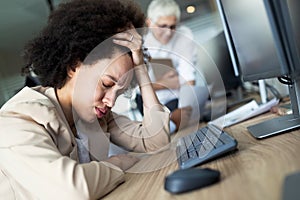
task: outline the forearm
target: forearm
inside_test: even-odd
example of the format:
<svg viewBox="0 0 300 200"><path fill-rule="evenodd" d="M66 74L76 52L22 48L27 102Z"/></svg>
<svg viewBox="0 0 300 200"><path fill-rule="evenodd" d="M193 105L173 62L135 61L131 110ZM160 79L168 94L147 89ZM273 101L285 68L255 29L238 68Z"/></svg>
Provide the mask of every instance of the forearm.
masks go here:
<svg viewBox="0 0 300 200"><path fill-rule="evenodd" d="M166 87L158 82L154 82L156 83L152 83L153 90L156 91L160 90L167 89Z"/></svg>
<svg viewBox="0 0 300 200"><path fill-rule="evenodd" d="M166 89L171 89L169 88L165 86L163 86L165 85L159 82L155 82L153 83L152 84L153 90L156 91ZM185 82L186 85L191 85L191 86L195 85L195 80L193 80Z"/></svg>
<svg viewBox="0 0 300 200"><path fill-rule="evenodd" d="M125 148L130 151L139 152L151 152L156 151L162 148L168 144L170 140L169 135L169 116L170 114L166 107L162 107L164 111L159 111L152 109L144 108L144 117L142 122L138 121L132 122L128 117L121 115L114 114L108 119L109 125L108 129L111 134L110 137L111 141L116 144Z"/></svg>
<svg viewBox="0 0 300 200"><path fill-rule="evenodd" d="M192 81L187 81L186 84L189 85L195 85L195 80L190 80Z"/></svg>
<svg viewBox="0 0 300 200"><path fill-rule="evenodd" d="M140 89L143 100L144 107L151 108L161 111L163 111L162 107L158 99L157 98L156 94L150 79L145 65L140 65L135 67L135 72L136 76Z"/></svg>

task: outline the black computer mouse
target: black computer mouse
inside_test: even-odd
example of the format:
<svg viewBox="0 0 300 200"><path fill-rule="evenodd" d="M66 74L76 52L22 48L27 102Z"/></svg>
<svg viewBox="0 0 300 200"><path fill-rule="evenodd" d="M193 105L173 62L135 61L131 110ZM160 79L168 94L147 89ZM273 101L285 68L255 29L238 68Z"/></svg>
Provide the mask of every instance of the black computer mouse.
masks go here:
<svg viewBox="0 0 300 200"><path fill-rule="evenodd" d="M220 173L219 171L207 168L189 168L187 169L182 169L178 170L167 176L166 176L165 180L165 184L164 186L167 191L175 194L187 192L207 186L217 182L220 180Z"/></svg>

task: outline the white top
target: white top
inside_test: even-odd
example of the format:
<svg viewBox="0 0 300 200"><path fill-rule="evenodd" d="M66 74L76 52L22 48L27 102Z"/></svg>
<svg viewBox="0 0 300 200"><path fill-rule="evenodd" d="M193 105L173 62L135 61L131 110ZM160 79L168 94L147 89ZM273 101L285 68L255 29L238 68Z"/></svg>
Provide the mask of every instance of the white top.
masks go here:
<svg viewBox="0 0 300 200"><path fill-rule="evenodd" d="M77 143L77 147L78 153L79 163L89 163L91 161L89 153L89 141L87 136L79 132L77 132L77 134L79 138L75 138Z"/></svg>
<svg viewBox="0 0 300 200"><path fill-rule="evenodd" d="M195 80L196 51L197 45L195 41L193 41L193 35L190 29L184 26L179 26L171 39L166 45L161 44L160 42L156 40L152 33L150 28L148 33L144 39L144 46L147 47L150 54L152 58L171 58L174 65L177 71L180 76L180 84L183 84L188 81ZM164 104L173 99L178 98L179 90L163 89L165 90L160 90L156 91L159 101ZM149 74L152 81L156 81L152 70L150 66L149 70Z"/></svg>

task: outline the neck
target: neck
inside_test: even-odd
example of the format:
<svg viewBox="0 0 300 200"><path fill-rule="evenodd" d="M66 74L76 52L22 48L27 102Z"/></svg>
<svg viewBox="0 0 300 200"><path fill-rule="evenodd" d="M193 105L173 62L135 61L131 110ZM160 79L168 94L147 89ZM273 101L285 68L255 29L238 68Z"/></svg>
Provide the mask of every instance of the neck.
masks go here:
<svg viewBox="0 0 300 200"><path fill-rule="evenodd" d="M71 98L67 95L69 94L63 91L65 90L61 89L55 89L56 95L59 102L70 127L72 127L74 126L74 122L72 108L72 103Z"/></svg>

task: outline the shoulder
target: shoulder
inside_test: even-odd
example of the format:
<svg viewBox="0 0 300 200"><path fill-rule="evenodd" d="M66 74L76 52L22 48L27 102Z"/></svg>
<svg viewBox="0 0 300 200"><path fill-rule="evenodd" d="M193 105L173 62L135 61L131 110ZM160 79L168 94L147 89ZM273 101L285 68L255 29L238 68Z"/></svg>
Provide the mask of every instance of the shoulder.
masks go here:
<svg viewBox="0 0 300 200"><path fill-rule="evenodd" d="M60 118L58 113L57 106L50 97L46 95L49 90L49 88L38 87L34 88L25 87L20 91L3 105L3 106L0 110L0 117L4 120L10 116L16 118L30 119L39 123L40 124L46 124L50 121L53 120L57 121ZM54 88L53 91L54 93Z"/></svg>
<svg viewBox="0 0 300 200"><path fill-rule="evenodd" d="M179 36L180 35L187 37L191 39L193 39L194 35L193 37L193 33L192 30L188 27L184 25L180 25L176 30L176 32Z"/></svg>
<svg viewBox="0 0 300 200"><path fill-rule="evenodd" d="M24 88L15 95L10 99L2 106L1 111L10 110L17 107L24 105L35 105L37 104L41 106L39 107L52 107L54 106L50 99L43 93L46 91L46 88L39 87L35 88L24 87ZM19 110L16 110L16 112L19 112Z"/></svg>
<svg viewBox="0 0 300 200"><path fill-rule="evenodd" d="M30 144L37 141L52 144L53 141L56 145L60 139L62 142L58 145L62 145L62 151L68 149L66 146L66 142L71 142L70 135L65 119L57 104L47 95L52 92L45 88L30 88L26 87L9 100L0 110L0 141L6 141L3 143L0 142L0 146L6 146L24 143ZM4 140L1 138L7 138Z"/></svg>

